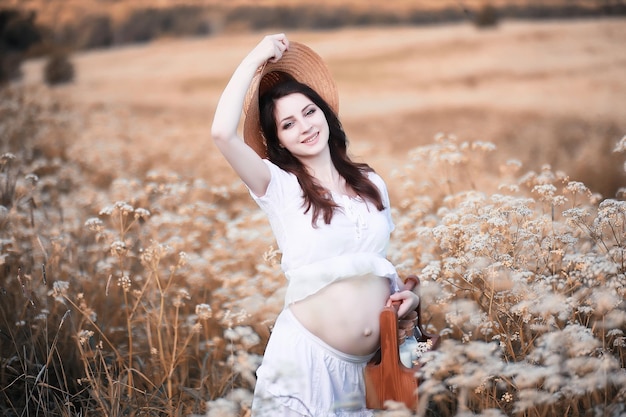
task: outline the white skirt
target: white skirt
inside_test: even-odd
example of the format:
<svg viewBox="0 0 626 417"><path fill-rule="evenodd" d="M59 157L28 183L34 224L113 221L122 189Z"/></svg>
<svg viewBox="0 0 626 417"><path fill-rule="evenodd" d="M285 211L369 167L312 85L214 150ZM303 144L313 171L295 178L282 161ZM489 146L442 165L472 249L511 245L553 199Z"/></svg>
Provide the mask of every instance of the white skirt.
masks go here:
<svg viewBox="0 0 626 417"><path fill-rule="evenodd" d="M289 308L285 308L278 316L266 348L262 364L257 371L257 379L252 406L252 417L268 416L353 417L373 417L373 412L365 408L365 397L364 368L373 355L361 356L349 355L334 349L309 331L298 321Z"/></svg>

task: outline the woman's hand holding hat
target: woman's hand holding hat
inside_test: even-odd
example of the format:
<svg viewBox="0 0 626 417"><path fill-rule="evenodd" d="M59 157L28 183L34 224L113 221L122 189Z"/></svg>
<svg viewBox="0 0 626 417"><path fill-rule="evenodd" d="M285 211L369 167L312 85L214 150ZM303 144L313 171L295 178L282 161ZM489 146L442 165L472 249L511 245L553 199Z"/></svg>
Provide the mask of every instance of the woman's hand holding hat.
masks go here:
<svg viewBox="0 0 626 417"><path fill-rule="evenodd" d="M274 63L278 61L282 58L283 54L289 47L289 42L285 34L281 33L280 34L266 35L261 41L249 54L248 58L255 61L260 66L268 62Z"/></svg>

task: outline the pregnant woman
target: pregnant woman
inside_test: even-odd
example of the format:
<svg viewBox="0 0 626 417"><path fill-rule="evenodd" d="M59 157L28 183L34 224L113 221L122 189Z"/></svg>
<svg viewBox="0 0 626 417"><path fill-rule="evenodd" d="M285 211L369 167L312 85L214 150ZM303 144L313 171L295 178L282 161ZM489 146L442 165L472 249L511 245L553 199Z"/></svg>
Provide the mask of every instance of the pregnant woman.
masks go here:
<svg viewBox="0 0 626 417"><path fill-rule="evenodd" d="M418 307L418 296L404 289L394 267L386 258L386 251L393 226L385 182L366 164L352 161L347 152L347 139L337 115L338 105L337 89L327 67L316 53L304 45L289 41L283 33L264 37L239 64L222 94L216 110L211 132L217 147L248 188L252 197L267 215L282 255L281 265L288 282L284 307L273 328L257 378L252 408L254 416L369 416L373 413L365 408L364 368L379 346L379 313L391 301L400 303L398 315L402 316ZM237 132L242 110L245 114L242 140Z"/></svg>

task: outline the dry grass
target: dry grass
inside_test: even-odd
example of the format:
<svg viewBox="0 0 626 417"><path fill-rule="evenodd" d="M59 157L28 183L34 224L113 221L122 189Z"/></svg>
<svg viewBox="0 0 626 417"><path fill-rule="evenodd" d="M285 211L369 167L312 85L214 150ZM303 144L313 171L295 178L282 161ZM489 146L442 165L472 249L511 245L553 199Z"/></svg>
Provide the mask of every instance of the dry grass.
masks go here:
<svg viewBox="0 0 626 417"><path fill-rule="evenodd" d="M423 359L420 409L388 411L382 415L536 416L621 415L626 397L625 210L624 201L603 197L568 175L585 160L593 167L623 175L624 143L623 95L625 83L621 50L615 46L623 32L623 21L511 24L485 34L461 25L445 28L294 33L326 56L340 86L342 117L357 156L371 162L385 176L392 195L396 225L390 255L402 275L420 274L426 322L446 340L439 350ZM244 35L225 38L164 42L76 56L77 80L71 85L49 90L40 84L41 61L28 64L24 83L1 91L0 260L0 411L6 415L174 415L239 416L249 409L254 376L272 321L282 306L283 280L267 222L206 137L216 99L234 66L257 37ZM561 163L548 166L547 140ZM436 134L441 129L459 135ZM355 39L369 48L356 48Z"/></svg>

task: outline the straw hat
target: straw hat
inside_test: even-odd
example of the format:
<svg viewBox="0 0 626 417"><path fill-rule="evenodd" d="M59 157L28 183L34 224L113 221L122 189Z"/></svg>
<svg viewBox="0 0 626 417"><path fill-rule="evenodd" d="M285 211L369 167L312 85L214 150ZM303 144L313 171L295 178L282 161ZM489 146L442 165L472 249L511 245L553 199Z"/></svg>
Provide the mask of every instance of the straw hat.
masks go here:
<svg viewBox="0 0 626 417"><path fill-rule="evenodd" d="M329 105L336 114L338 113L339 100L337 88L329 70L320 56L307 46L297 42L290 42L289 48L278 62L268 62L257 71L246 94L244 105L244 112L245 116L243 133L244 141L256 151L263 158L268 157L264 138L261 129L259 111L259 99L260 95L281 81L286 79L285 74L310 87L318 93Z"/></svg>

